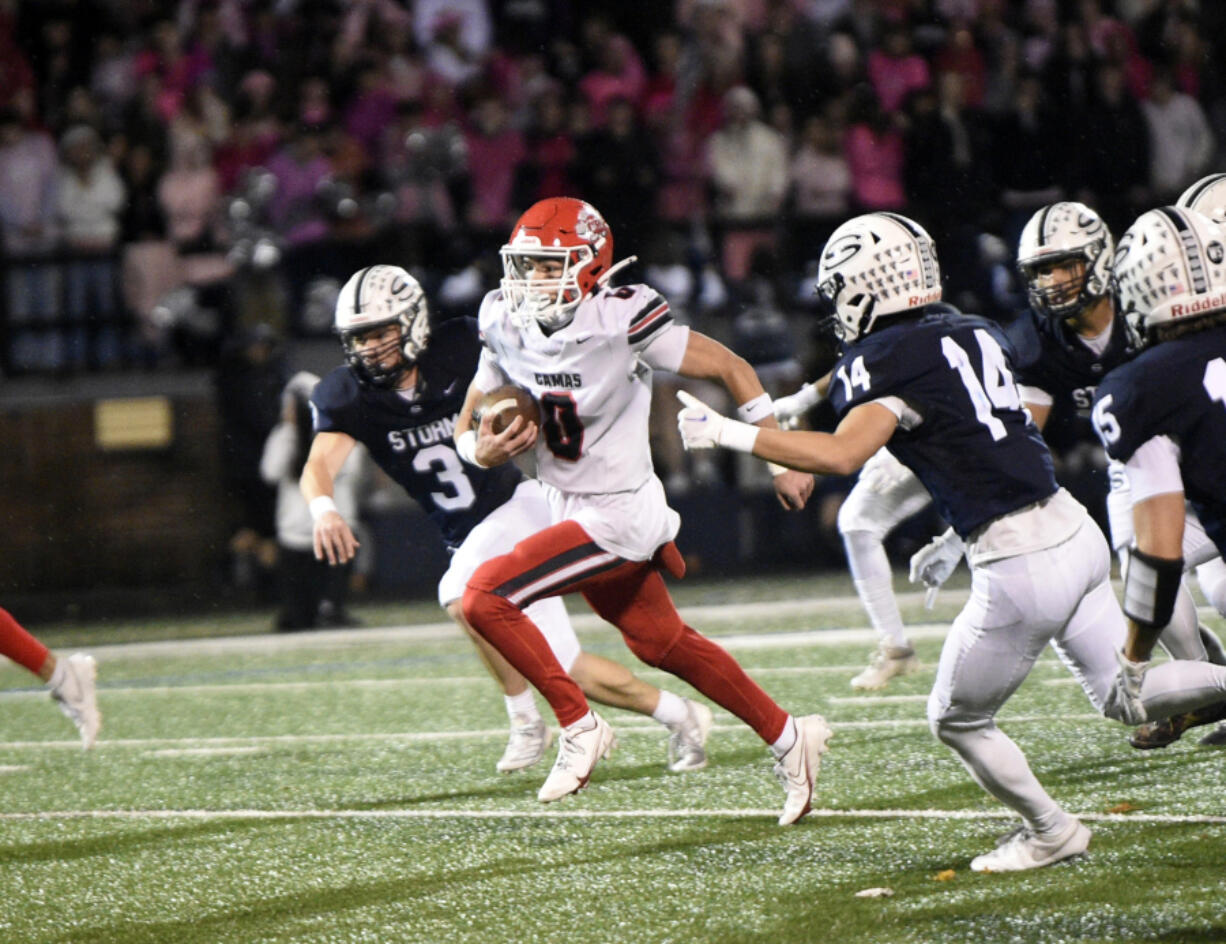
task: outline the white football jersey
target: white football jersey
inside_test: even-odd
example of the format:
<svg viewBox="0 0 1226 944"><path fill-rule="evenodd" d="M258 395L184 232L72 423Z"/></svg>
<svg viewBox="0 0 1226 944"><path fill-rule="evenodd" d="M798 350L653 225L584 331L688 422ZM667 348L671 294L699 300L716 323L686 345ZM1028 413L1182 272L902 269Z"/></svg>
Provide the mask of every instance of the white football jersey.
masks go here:
<svg viewBox="0 0 1226 944"><path fill-rule="evenodd" d="M635 491L653 476L648 430L652 367L676 372L684 355L690 329L673 322L666 299L647 285L601 289L581 302L571 323L547 337L534 320L525 328L518 327L509 316L500 291L491 292L483 299L478 318L485 346L474 383L484 391L509 381L530 390L542 405L542 429L536 445L537 473L541 481L569 494L597 494Z"/></svg>

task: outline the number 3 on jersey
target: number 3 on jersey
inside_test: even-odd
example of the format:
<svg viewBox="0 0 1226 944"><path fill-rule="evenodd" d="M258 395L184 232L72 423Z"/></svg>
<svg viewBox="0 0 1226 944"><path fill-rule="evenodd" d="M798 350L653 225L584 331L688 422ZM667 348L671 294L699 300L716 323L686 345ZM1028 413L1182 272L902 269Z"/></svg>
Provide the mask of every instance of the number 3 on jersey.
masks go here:
<svg viewBox="0 0 1226 944"><path fill-rule="evenodd" d="M956 370L971 400L977 420L988 429L994 441L999 441L1007 435L1006 428L999 418L993 414L993 408L1003 410L1017 410L1021 408L1020 396L1004 355L998 343L987 331L978 328L973 331L980 350L983 373L982 382L975 372L968 354L951 336L944 336L941 342L942 352L951 368Z"/></svg>
<svg viewBox="0 0 1226 944"><path fill-rule="evenodd" d="M569 461L577 461L581 456L584 434L584 430L573 395L568 393L549 392L542 395L540 399L543 419L542 428L548 449L558 458Z"/></svg>

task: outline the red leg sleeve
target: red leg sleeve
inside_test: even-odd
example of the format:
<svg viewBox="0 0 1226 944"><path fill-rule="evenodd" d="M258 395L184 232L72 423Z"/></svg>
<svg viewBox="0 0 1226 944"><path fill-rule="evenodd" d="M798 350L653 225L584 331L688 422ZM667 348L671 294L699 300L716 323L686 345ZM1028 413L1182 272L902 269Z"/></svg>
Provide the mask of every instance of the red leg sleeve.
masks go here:
<svg viewBox="0 0 1226 944"><path fill-rule="evenodd" d="M0 652L36 675L46 660L49 650L18 623L7 610L0 608Z"/></svg>

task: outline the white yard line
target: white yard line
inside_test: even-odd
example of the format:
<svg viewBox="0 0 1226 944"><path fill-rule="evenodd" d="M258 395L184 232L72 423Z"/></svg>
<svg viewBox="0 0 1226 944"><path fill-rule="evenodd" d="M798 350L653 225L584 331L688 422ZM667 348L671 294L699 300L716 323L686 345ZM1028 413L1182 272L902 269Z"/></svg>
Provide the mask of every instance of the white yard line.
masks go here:
<svg viewBox="0 0 1226 944"><path fill-rule="evenodd" d="M236 652L271 653L300 649L356 646L373 643L402 643L463 638L460 629L450 620L412 625L307 631L288 634L265 634L197 639L121 643L89 647L89 651L101 660L117 656L174 656ZM683 619L703 630L708 624L734 622L753 625L768 619L790 618L859 608L856 597L835 597L827 599L763 601L752 603L706 605L679 608ZM831 644L847 642L876 642L876 633L868 628L853 630L836 630L817 631L832 636ZM599 629L614 631L609 624L590 613L577 613L571 617L576 630L583 632ZM727 635L719 639L785 639L793 633L769 633ZM933 631L943 636L949 623L921 623L913 627L922 632ZM899 599L902 605L921 600L919 594L900 594ZM955 599L964 599L967 594L963 590Z"/></svg>
<svg viewBox="0 0 1226 944"><path fill-rule="evenodd" d="M98 751L123 748L152 749L177 749L254 745L283 745L344 742L397 742L412 743L507 737L507 728L499 727L491 729L415 732L355 732L324 734L294 734L210 737L100 739L93 750ZM865 729L927 727L929 722L923 717L864 721L830 719L835 731ZM998 718L998 723L1004 726L1038 723L1048 725L1073 721L1101 721L1101 715L1091 713L1075 714L1019 716ZM18 741L0 742L0 750L63 748L81 750L80 740ZM664 727L650 720L619 719L613 728L620 734L649 734L664 737ZM747 735L748 730L742 723L714 724L712 731Z"/></svg>
<svg viewBox="0 0 1226 944"><path fill-rule="evenodd" d="M0 813L0 821L123 820L168 820L181 819L214 821L235 820L362 820L514 819L593 820L749 818L778 818L778 809L647 809L625 810L554 810L437 809L433 810L284 810L266 809L204 810L69 810L21 813ZM1008 811L875 809L814 809L808 816L826 819L997 820L1012 820L1016 815ZM1129 822L1204 825L1226 825L1226 815L1076 812L1078 819L1094 822Z"/></svg>

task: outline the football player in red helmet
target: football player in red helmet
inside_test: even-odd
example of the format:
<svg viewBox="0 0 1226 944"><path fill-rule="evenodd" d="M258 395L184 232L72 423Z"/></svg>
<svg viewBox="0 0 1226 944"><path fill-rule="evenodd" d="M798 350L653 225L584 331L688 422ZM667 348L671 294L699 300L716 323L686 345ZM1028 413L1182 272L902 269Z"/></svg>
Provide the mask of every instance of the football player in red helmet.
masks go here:
<svg viewBox="0 0 1226 944"><path fill-rule="evenodd" d="M504 275L501 285L512 318L521 324L534 317L546 330L555 330L570 323L580 302L608 281L613 272L632 261L633 257L616 266L612 264L613 238L609 226L595 209L583 201L571 198L549 198L534 205L520 217L507 244L501 248Z"/></svg>
<svg viewBox="0 0 1226 944"><path fill-rule="evenodd" d="M754 683L729 654L683 622L668 594L660 570L679 576L685 567L673 542L680 523L651 464L648 424L653 368L722 383L734 399L745 422L775 424L769 400L751 366L721 344L674 321L666 300L648 285L610 286L610 276L629 260L613 263L613 236L605 219L589 204L573 198L551 198L533 205L518 221L501 252L504 268L501 290L487 295L478 314L485 350L455 429L459 455L472 465L500 465L517 453L535 448L537 474L549 500L554 523L516 545L511 553L488 561L469 579L462 606L468 622L544 695L564 729L558 759L537 796L546 803L584 788L597 761L611 750L615 740L610 726L590 709L577 684L551 655L540 630L524 609L541 599L579 592L599 615L618 627L635 656L684 679L710 699L747 723L774 751L787 796L780 824L791 824L809 811L819 764L831 731L819 715L793 718ZM507 382L527 388L542 405L540 425L517 420L497 435L486 418L474 425L473 409L485 393ZM777 470L775 490L786 507L802 507L813 487L812 477Z"/></svg>

